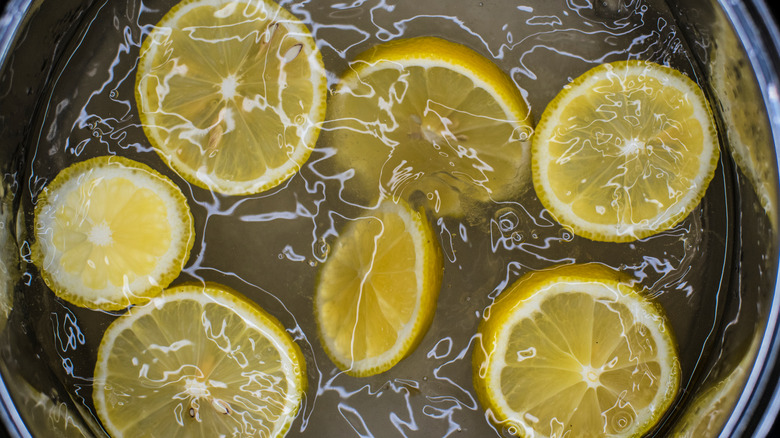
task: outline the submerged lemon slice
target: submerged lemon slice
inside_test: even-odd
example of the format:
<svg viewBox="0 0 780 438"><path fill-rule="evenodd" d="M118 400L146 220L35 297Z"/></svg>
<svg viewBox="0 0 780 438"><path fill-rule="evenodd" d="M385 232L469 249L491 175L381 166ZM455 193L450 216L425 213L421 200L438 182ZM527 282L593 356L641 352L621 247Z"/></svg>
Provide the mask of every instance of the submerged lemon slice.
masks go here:
<svg viewBox="0 0 780 438"><path fill-rule="evenodd" d="M496 421L516 435L532 437L593 436L628 437L641 435L654 425L673 401L679 386L680 372L674 340L660 308L646 300L612 271L599 265L575 265L529 274L504 291L489 309L479 329L481 340L475 349L473 359L475 388L480 401Z"/></svg>
<svg viewBox="0 0 780 438"><path fill-rule="evenodd" d="M39 196L35 211L35 227L36 241L32 249L32 259L41 271L44 281L58 296L79 306L113 310L144 302L158 293L177 277L186 262L194 242L193 220L185 197L172 181L143 164L121 157L109 156L90 159L73 165L61 171Z"/></svg>
<svg viewBox="0 0 780 438"><path fill-rule="evenodd" d="M386 371L412 352L422 339L433 319L442 276L442 261L439 247L422 211L416 213L403 203L385 201L379 208L352 222L337 241L319 276L315 299L315 313L321 340L326 352L336 365L348 374L355 376L368 376Z"/></svg>
<svg viewBox="0 0 780 438"><path fill-rule="evenodd" d="M145 133L158 153L178 172L193 184L229 195L252 194L273 188L293 175L308 158L314 146L325 111L326 79L321 57L312 37L302 22L270 0L184 0L169 11L155 27L143 43L136 80L136 98Z"/></svg>
<svg viewBox="0 0 780 438"><path fill-rule="evenodd" d="M676 70L648 62L628 61L601 65L585 73L563 89L547 107L536 129L532 149L534 187L541 201L557 220L582 236L599 241L629 241L649 236L672 227L682 220L697 206L714 174L719 155L715 125L704 94L694 82Z"/></svg>
<svg viewBox="0 0 780 438"><path fill-rule="evenodd" d="M32 436L55 436L59 438L87 438L94 437L78 412L65 402L38 391L27 381L15 375L15 378L6 380L5 383L14 390L15 402L20 409L20 413L25 420L25 424Z"/></svg>
<svg viewBox="0 0 780 438"><path fill-rule="evenodd" d="M328 121L323 133L324 143L336 149L336 161L340 169L354 169L355 177L345 182L349 194L373 202L382 192L386 197L408 198L418 191L427 197L433 210L440 215L462 215L472 201L505 200L515 194L528 180L530 118L528 110L518 88L498 66L466 47L433 37L421 37L381 44L360 55L350 66L335 89L329 107Z"/></svg>
<svg viewBox="0 0 780 438"><path fill-rule="evenodd" d="M306 386L305 362L300 350L277 320L238 293L216 284L186 285L167 290L147 305L133 308L110 325L100 344L96 366L93 399L100 419L113 438L146 436L155 437L190 437L251 436L274 438L283 437L297 414Z"/></svg>

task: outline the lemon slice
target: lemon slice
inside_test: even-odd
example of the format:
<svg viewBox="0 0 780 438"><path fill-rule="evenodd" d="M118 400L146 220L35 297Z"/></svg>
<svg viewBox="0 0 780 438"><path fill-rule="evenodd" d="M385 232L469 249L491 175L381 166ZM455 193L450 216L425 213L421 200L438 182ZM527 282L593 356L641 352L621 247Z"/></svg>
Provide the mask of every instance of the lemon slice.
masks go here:
<svg viewBox="0 0 780 438"><path fill-rule="evenodd" d="M13 297L12 293L17 282L21 275L18 268L18 263L11 262L19 259L19 249L16 244L16 240L12 234L11 219L12 215L14 198L10 192L5 192L6 188L0 184L0 224L4 224L0 229L0 264L0 332L4 329L10 313L13 308Z"/></svg>
<svg viewBox="0 0 780 438"><path fill-rule="evenodd" d="M481 343L477 344L473 358L475 388L481 402L495 420L515 435L540 437L585 436L629 437L642 435L656 423L675 398L679 385L680 369L674 340L660 308L646 300L614 272L599 265L576 265L528 274L504 291L489 309L479 328Z"/></svg>
<svg viewBox="0 0 780 438"><path fill-rule="evenodd" d="M278 320L238 293L216 284L177 286L167 290L147 305L133 308L110 325L100 344L95 371L93 398L98 416L112 437L204 437L237 436L283 437L297 414L306 386L305 362L299 348L292 340Z"/></svg>
<svg viewBox="0 0 780 438"><path fill-rule="evenodd" d="M516 194L529 180L530 116L519 89L499 67L475 52L461 45L432 37L420 37L381 44L360 55L350 66L335 89L329 107L328 123L322 137L337 150L335 158L339 169L354 169L355 177L345 182L351 196L371 201L378 198L380 192L390 197L407 199L417 191L426 196L436 214L461 216L472 201L504 200Z"/></svg>
<svg viewBox="0 0 780 438"><path fill-rule="evenodd" d="M318 136L321 122L324 118L327 87L321 56L310 33L302 22L270 0L184 0L169 11L153 29L143 43L136 80L136 98L144 130L155 149L171 167L193 184L229 195L252 194L273 188L292 176L308 158Z"/></svg>
<svg viewBox="0 0 780 438"><path fill-rule="evenodd" d="M59 297L79 306L109 310L118 310L132 304L142 303L158 293L177 277L187 260L194 241L193 219L184 196L172 181L145 165L125 158L106 156L79 162L61 171L39 196L35 211L35 242L32 253L33 262L41 269L43 280Z"/></svg>
<svg viewBox="0 0 780 438"><path fill-rule="evenodd" d="M61 438L87 438L95 436L81 419L80 414L66 403L49 396L37 390L27 381L16 376L15 378L4 381L9 387L14 389L15 403L24 419L31 436L55 436Z"/></svg>
<svg viewBox="0 0 780 438"><path fill-rule="evenodd" d="M336 242L330 255L319 274L315 298L315 313L321 340L327 354L340 369L353 376L368 376L386 371L412 352L422 339L433 319L442 276L442 264L441 253L432 231L422 211L416 213L403 203L384 201L379 208L352 222Z"/></svg>
<svg viewBox="0 0 780 438"><path fill-rule="evenodd" d="M594 240L624 242L649 236L672 227L682 220L697 206L714 174L719 156L718 143L714 122L704 94L695 83L676 70L648 62L628 61L602 65L590 70L565 87L547 107L537 127L532 146L532 162L534 187L543 204L559 222L572 228L574 233Z"/></svg>

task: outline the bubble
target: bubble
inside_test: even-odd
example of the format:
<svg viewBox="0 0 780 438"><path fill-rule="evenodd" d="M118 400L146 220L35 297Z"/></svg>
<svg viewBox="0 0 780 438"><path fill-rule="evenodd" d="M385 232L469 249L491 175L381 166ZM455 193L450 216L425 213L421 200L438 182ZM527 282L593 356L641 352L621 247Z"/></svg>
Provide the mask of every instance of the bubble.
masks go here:
<svg viewBox="0 0 780 438"><path fill-rule="evenodd" d="M323 238L319 238L315 243L313 248L314 254L317 259L322 260L326 259L330 251L330 246L328 242Z"/></svg>
<svg viewBox="0 0 780 438"><path fill-rule="evenodd" d="M510 207L506 207L498 210L494 215L494 219L499 226L499 230L503 233L507 233L515 229L519 226L520 221L518 216L514 209Z"/></svg>

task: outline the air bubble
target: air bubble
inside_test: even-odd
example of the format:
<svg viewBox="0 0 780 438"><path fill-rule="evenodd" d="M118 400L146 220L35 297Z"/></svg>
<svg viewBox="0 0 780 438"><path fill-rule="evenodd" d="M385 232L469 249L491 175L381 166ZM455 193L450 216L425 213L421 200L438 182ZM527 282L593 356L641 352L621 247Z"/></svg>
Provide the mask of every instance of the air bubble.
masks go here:
<svg viewBox="0 0 780 438"><path fill-rule="evenodd" d="M314 246L314 254L317 258L321 260L327 258L330 250L330 246L327 241L322 238L317 240Z"/></svg>
<svg viewBox="0 0 780 438"><path fill-rule="evenodd" d="M515 229L519 226L519 218L513 208L507 207L498 210L494 215L494 220L498 223L499 229L502 233L507 233Z"/></svg>

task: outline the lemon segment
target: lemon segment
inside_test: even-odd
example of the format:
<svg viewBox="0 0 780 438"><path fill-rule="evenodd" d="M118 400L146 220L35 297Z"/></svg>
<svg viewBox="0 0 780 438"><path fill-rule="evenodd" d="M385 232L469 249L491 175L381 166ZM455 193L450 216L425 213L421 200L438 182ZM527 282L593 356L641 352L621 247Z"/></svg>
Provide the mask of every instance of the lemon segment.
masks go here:
<svg viewBox="0 0 780 438"><path fill-rule="evenodd" d="M169 11L144 40L136 78L136 99L144 130L155 149L170 166L195 185L230 195L259 193L277 186L297 172L310 155L325 115L326 81L321 55L305 25L293 15L270 0L184 0Z"/></svg>
<svg viewBox="0 0 780 438"><path fill-rule="evenodd" d="M110 325L100 344L96 366L93 398L99 418L113 438L142 436L159 437L207 437L228 436L283 437L297 414L306 388L305 362L299 348L292 340L278 320L238 293L218 284L190 284L169 289L146 305L133 308Z"/></svg>
<svg viewBox="0 0 780 438"><path fill-rule="evenodd" d="M320 272L315 297L315 313L321 340L327 354L340 369L353 376L368 376L386 371L412 352L422 339L433 319L442 276L442 261L440 249L422 211L413 211L406 204L384 201L379 208L352 222L336 242L330 256Z"/></svg>
<svg viewBox="0 0 780 438"><path fill-rule="evenodd" d="M703 92L694 82L676 70L649 62L628 61L601 65L587 72L565 87L547 107L537 127L532 146L532 163L534 187L541 201L557 220L582 236L599 241L630 241L649 236L672 227L681 221L697 206L714 174L719 156L718 141L713 118Z"/></svg>
<svg viewBox="0 0 780 438"><path fill-rule="evenodd" d="M588 436L628 437L641 435L654 426L675 398L679 385L680 369L674 340L661 309L645 299L615 272L598 265L564 266L527 275L504 291L487 311L479 329L480 339L473 356L475 390L482 404L501 425L518 436L535 437Z"/></svg>
<svg viewBox="0 0 780 438"><path fill-rule="evenodd" d="M41 271L45 283L61 298L83 307L117 310L132 304L140 304L157 294L177 277L187 260L194 241L193 219L184 196L172 181L145 165L125 158L111 156L94 158L73 165L61 171L39 196L35 211L35 227L36 241L32 249L32 259Z"/></svg>
<svg viewBox="0 0 780 438"><path fill-rule="evenodd" d="M347 190L352 196L370 201L377 199L381 193L388 197L407 198L419 191L428 198L433 211L440 215L464 215L462 202L505 200L516 194L529 179L530 118L528 109L518 88L499 67L465 46L432 37L420 37L381 44L360 55L353 61L333 92L324 136L337 152L335 157L340 169L354 169L355 177L347 182Z"/></svg>

